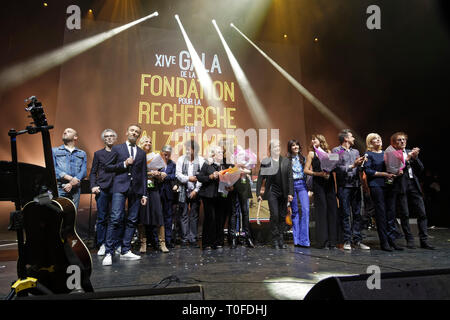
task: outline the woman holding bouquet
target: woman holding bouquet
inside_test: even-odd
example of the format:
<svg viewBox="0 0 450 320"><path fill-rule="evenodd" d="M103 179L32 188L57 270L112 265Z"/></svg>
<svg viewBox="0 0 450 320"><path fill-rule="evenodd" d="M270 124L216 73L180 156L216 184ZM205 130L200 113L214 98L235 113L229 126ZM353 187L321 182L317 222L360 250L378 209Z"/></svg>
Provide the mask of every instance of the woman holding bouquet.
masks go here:
<svg viewBox="0 0 450 320"><path fill-rule="evenodd" d="M381 249L385 251L391 252L394 250L402 250L404 249L396 245L394 232L395 228L395 216L389 215L386 209L386 190L385 185L386 179L392 179L394 174L386 172L386 167L384 157L384 153L382 150L382 138L376 133L370 133L366 138L366 144L367 148L365 164L362 166L366 174L371 197L375 208L375 218Z"/></svg>
<svg viewBox="0 0 450 320"><path fill-rule="evenodd" d="M287 247L284 242L283 235L285 227L285 219L287 211L287 204L293 200L293 183L292 168L289 159L285 158L280 155L280 144L278 140L271 140L269 147L270 157L262 159L257 181L256 194L259 201L268 200L270 215L270 227L272 236L273 246L276 249L286 249ZM260 194L263 181L265 181L265 191L263 195Z"/></svg>
<svg viewBox="0 0 450 320"><path fill-rule="evenodd" d="M162 252L166 253L169 252L165 243L165 232L164 223L161 200L159 191L161 182L167 175L166 173L155 170L148 170L147 190L148 194L148 198L147 205L141 208L140 217L140 221L138 227L139 236L141 244L140 253L146 253L146 239L153 239L153 228L157 228L159 244L158 249ZM144 135L139 141L138 146L144 150L148 155L151 151L152 147L152 142L150 138Z"/></svg>
<svg viewBox="0 0 450 320"><path fill-rule="evenodd" d="M320 161L315 149L330 153L329 147L324 136L320 134L313 134L311 142L311 151L308 153L304 169L304 173L313 177L313 188L314 200L315 216L316 244L318 248L335 248L338 240L338 230L337 207L335 184L334 176L329 173L322 170Z"/></svg>
<svg viewBox="0 0 450 320"><path fill-rule="evenodd" d="M294 246L306 247L310 247L309 230L309 198L306 186L306 176L304 173L305 159L301 152L301 144L296 140L289 140L288 145L287 156L291 163L293 174L294 191L293 200L291 205L292 211L292 225ZM301 218L298 204L299 199L301 206Z"/></svg>

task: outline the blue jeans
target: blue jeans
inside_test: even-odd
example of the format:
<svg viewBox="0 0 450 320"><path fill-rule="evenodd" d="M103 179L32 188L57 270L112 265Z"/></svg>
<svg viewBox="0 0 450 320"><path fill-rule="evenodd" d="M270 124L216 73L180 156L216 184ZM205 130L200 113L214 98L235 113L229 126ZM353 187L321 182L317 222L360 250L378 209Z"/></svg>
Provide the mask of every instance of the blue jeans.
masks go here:
<svg viewBox="0 0 450 320"><path fill-rule="evenodd" d="M112 193L108 190L101 190L97 196L96 194L97 212L96 230L97 236L97 246L101 246L105 243L107 227L107 219L111 201L112 199Z"/></svg>
<svg viewBox="0 0 450 320"><path fill-rule="evenodd" d="M360 242L362 240L361 229L361 192L359 187L338 187L338 196L342 210L341 209L344 242L351 242L353 237L353 242L356 243Z"/></svg>
<svg viewBox="0 0 450 320"><path fill-rule="evenodd" d="M294 181L294 191L293 200L291 205L292 211L292 221L293 239L295 245L310 246L309 231L309 200L308 193L304 179L298 179ZM298 204L298 200L300 200L301 208L301 216L300 214Z"/></svg>
<svg viewBox="0 0 450 320"><path fill-rule="evenodd" d="M135 194L119 193L113 193L112 198L112 205L111 212L106 234L106 253L113 254L116 247L121 243L121 253L124 254L131 249L131 241L136 229L139 213L141 196ZM125 203L128 198L128 215L125 215ZM123 235L122 240L120 239L122 230L123 225Z"/></svg>
<svg viewBox="0 0 450 320"><path fill-rule="evenodd" d="M58 193L60 197L64 197L70 199L74 204L76 209L78 210L79 206L81 189L80 187L72 187L71 191L69 193L65 192L62 188L58 188Z"/></svg>

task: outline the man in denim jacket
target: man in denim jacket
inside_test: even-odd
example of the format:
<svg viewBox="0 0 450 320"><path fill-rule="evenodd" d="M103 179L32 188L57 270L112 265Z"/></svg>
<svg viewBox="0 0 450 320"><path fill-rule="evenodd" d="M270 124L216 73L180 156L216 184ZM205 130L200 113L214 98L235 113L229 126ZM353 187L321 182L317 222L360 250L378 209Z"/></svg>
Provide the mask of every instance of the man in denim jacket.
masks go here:
<svg viewBox="0 0 450 320"><path fill-rule="evenodd" d="M59 196L68 198L73 201L73 202L78 210L81 188L81 180L87 176L87 154L82 150L78 149L75 145L78 138L77 132L71 128L66 128L63 133L62 139L63 141L63 145L52 149L53 159L57 181Z"/></svg>

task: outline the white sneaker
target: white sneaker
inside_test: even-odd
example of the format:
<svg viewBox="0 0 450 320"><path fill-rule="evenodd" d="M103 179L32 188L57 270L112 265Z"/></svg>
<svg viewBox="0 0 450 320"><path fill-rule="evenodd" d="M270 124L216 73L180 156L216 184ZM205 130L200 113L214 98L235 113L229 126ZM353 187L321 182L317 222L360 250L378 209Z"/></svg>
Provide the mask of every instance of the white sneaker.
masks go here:
<svg viewBox="0 0 450 320"><path fill-rule="evenodd" d="M360 243L357 244L356 247L363 250L370 250L370 247L360 242Z"/></svg>
<svg viewBox="0 0 450 320"><path fill-rule="evenodd" d="M121 255L121 246L120 246L115 249L115 253L118 255Z"/></svg>
<svg viewBox="0 0 450 320"><path fill-rule="evenodd" d="M105 253L106 249L104 244L102 244L97 253L98 256L102 256L106 254Z"/></svg>
<svg viewBox="0 0 450 320"><path fill-rule="evenodd" d="M112 255L110 254L106 254L105 258L103 259L102 264L104 266L108 266L112 265Z"/></svg>
<svg viewBox="0 0 450 320"><path fill-rule="evenodd" d="M126 260L140 260L141 258L141 256L134 254L130 251L126 252L128 253L122 254L121 253L120 258Z"/></svg>
<svg viewBox="0 0 450 320"><path fill-rule="evenodd" d="M351 244L350 242L345 242L343 248L345 250L350 250L352 249Z"/></svg>

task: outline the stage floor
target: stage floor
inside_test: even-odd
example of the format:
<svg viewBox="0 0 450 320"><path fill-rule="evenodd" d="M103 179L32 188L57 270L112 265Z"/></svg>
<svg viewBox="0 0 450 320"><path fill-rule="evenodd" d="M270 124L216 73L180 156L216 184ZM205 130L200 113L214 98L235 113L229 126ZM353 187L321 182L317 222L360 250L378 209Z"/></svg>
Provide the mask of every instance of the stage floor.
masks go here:
<svg viewBox="0 0 450 320"><path fill-rule="evenodd" d="M353 250L349 252L339 249L333 250L295 247L288 241L288 249L276 250L268 246L259 245L252 249L242 246L232 250L227 246L222 249L206 251L196 248L183 249L178 246L165 254L151 250L146 253L140 261L122 261L114 257L112 266L106 267L101 266L102 258L96 255L96 250L91 250L93 265L91 280L95 290L139 288L146 285L155 285L165 278L171 276L173 281L168 287L187 286L199 284L203 286L206 299L230 300L278 299L283 300L301 300L312 286L323 278L335 275L351 275L365 273L369 265L378 265L382 272L388 272L450 268L450 229L429 229L430 243L436 246L438 250L406 249L401 252L388 252L380 251L375 231L366 231L365 243L372 247L371 251ZM0 247L0 295L5 296L9 291L9 286L16 277L16 244L4 245L12 242L4 241ZM184 294L182 295L164 296L164 299L200 299L200 294ZM163 297L154 296L150 299L162 299ZM404 245L404 240L400 239L399 244Z"/></svg>

